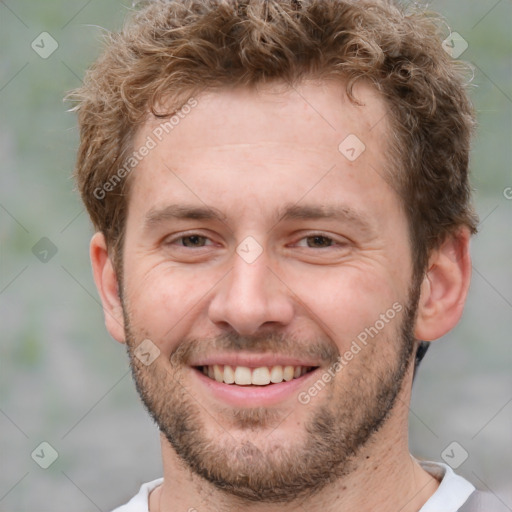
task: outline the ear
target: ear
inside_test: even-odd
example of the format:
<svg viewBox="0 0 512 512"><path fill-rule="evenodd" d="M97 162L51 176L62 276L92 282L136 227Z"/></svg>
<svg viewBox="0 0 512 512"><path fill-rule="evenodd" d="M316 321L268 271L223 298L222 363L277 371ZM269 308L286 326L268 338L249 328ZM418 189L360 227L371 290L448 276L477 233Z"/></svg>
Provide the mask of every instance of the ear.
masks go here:
<svg viewBox="0 0 512 512"><path fill-rule="evenodd" d="M428 265L428 270L422 283L415 329L415 338L420 340L431 341L439 338L448 332L457 324L461 317L468 292L471 276L471 260L469 252L470 233L468 227L462 227L456 233L449 235L442 245L431 254Z"/></svg>
<svg viewBox="0 0 512 512"><path fill-rule="evenodd" d="M102 302L106 328L112 337L120 343L125 343L125 334L123 313L121 300L119 294L119 288L117 276L114 270L114 266L108 253L106 242L103 233L97 231L91 239L90 248L90 255L95 283L99 293Z"/></svg>

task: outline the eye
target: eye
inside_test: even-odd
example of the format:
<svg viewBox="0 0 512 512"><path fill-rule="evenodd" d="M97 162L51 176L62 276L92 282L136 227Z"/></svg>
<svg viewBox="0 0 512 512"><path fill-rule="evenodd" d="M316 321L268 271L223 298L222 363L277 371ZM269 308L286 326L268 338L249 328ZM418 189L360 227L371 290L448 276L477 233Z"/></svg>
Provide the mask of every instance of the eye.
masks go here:
<svg viewBox="0 0 512 512"><path fill-rule="evenodd" d="M205 246L208 239L206 237L199 235L187 235L189 236L182 237L178 240L182 240L182 245L188 247L201 247Z"/></svg>
<svg viewBox="0 0 512 512"><path fill-rule="evenodd" d="M207 237L199 234L191 234L187 235L184 235L174 239L168 241L168 245L176 245L180 247L193 248L199 248L207 246L212 244L211 240Z"/></svg>
<svg viewBox="0 0 512 512"><path fill-rule="evenodd" d="M322 235L315 235L311 236L305 237L306 242L308 247L317 248L323 248L327 247L332 246L334 242L333 239Z"/></svg>
<svg viewBox="0 0 512 512"><path fill-rule="evenodd" d="M336 245L344 245L341 243L336 242L333 238L326 236L322 234L311 234L299 240L299 241L296 245L300 247L315 248L327 248Z"/></svg>

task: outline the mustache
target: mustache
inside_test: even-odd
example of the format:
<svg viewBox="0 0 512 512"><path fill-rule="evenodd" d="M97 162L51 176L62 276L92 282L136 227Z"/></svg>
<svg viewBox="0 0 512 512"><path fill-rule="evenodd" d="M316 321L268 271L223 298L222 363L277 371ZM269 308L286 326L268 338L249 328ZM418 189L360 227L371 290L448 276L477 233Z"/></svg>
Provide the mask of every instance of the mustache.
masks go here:
<svg viewBox="0 0 512 512"><path fill-rule="evenodd" d="M170 362L174 365L188 365L193 358L202 357L222 352L233 352L242 351L246 352L285 355L300 358L317 360L325 364L334 364L340 356L340 352L334 342L324 336L311 340L303 340L294 335L279 333L273 333L244 336L231 331L214 337L185 339L174 349L170 356Z"/></svg>

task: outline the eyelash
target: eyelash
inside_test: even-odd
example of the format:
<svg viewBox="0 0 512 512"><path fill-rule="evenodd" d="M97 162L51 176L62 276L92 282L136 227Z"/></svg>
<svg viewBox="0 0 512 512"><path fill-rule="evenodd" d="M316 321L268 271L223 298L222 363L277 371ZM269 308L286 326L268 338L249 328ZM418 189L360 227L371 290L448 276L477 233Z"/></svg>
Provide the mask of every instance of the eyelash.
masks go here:
<svg viewBox="0 0 512 512"><path fill-rule="evenodd" d="M173 245L175 242L180 241L187 238L198 237L210 240L210 238L204 235L202 235L198 233L192 233L188 234L182 235L174 239L170 240L165 244L168 245ZM186 246L180 245L180 247L187 248Z"/></svg>
<svg viewBox="0 0 512 512"><path fill-rule="evenodd" d="M303 240L310 238L323 238L326 240L330 241L330 245L324 247L319 248L321 249L333 248L338 248L342 247L346 245L346 243L337 240L331 236L324 233L318 232L313 232L303 236L294 243L296 244ZM172 245L176 242L182 241L187 238L198 237L206 239L211 241L212 240L208 237L199 233L193 232L188 234L184 234L174 239L169 240L165 245ZM180 248L189 249L194 247L187 247L183 245L179 245ZM209 245L196 247L201 248L207 247L212 245ZM310 247L302 247L305 248L312 248Z"/></svg>

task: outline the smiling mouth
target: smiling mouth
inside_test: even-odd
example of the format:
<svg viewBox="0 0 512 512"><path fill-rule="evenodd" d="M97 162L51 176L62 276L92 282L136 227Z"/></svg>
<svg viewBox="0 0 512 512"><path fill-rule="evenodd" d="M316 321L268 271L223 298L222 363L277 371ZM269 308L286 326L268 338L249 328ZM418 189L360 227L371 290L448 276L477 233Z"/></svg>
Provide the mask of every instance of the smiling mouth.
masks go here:
<svg viewBox="0 0 512 512"><path fill-rule="evenodd" d="M195 368L211 379L220 383L231 384L235 384L241 386L264 386L286 382L297 379L319 367L313 366L294 366L290 365L284 366L279 365L268 367L266 366L254 368L250 368L245 366L216 365L196 366Z"/></svg>

